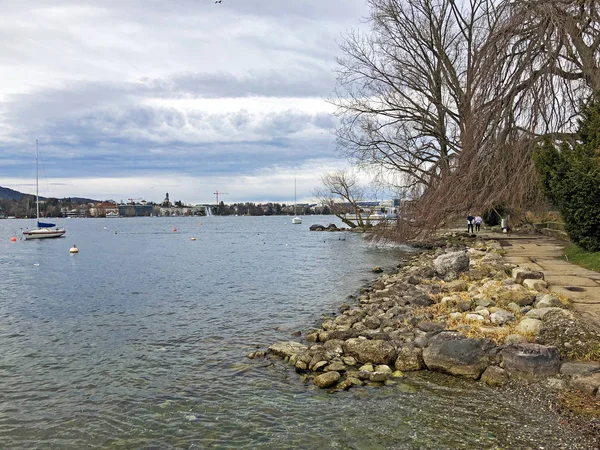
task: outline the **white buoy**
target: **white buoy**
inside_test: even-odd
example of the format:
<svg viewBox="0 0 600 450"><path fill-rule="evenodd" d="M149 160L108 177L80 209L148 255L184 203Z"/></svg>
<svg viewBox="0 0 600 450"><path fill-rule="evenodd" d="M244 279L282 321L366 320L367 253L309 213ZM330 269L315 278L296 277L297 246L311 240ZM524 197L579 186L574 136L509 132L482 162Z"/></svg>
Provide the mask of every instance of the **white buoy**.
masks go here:
<svg viewBox="0 0 600 450"><path fill-rule="evenodd" d="M194 241L197 239L195 237L191 237L191 240Z"/></svg>
<svg viewBox="0 0 600 450"><path fill-rule="evenodd" d="M78 253L78 249L75 244L72 248L70 248L69 252L72 254Z"/></svg>

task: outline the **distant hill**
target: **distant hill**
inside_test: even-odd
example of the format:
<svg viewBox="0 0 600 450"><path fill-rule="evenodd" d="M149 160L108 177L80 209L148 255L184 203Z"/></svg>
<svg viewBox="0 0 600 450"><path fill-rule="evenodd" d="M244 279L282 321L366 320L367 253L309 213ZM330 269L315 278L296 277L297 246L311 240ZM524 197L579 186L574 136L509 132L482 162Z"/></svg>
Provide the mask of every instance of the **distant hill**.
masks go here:
<svg viewBox="0 0 600 450"><path fill-rule="evenodd" d="M27 195L9 188L5 188L0 186L0 199L4 199L19 200L25 195Z"/></svg>
<svg viewBox="0 0 600 450"><path fill-rule="evenodd" d="M12 200L20 200L23 196L34 195L32 194L27 194L19 192L9 188L1 187L0 185L0 199L5 200L9 199ZM75 203L83 203L98 202L98 200L91 199L87 198L74 197L70 197L71 201ZM44 199L44 196L39 198Z"/></svg>

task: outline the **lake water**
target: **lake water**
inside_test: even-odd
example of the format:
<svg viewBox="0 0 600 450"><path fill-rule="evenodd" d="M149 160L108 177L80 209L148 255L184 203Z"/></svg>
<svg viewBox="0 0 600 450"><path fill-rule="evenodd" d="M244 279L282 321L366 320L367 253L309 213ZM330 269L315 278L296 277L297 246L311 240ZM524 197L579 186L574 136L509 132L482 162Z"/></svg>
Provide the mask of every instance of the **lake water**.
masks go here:
<svg viewBox="0 0 600 450"><path fill-rule="evenodd" d="M302 225L291 225L289 217L246 217L87 219L61 220L68 230L65 239L9 242L32 221L0 220L0 449L261 448L409 449L480 448L578 448L566 438L558 417L536 404L524 404L516 394L436 374L416 374L395 385L383 388L360 388L334 394L303 384L301 377L282 361L248 360L245 354L291 338L291 332L315 327L323 313L330 314L374 275L369 271L375 264L391 270L397 263L403 251L370 247L358 234L308 232L309 224L334 221L326 216L305 217ZM68 254L73 243L79 247L80 254Z"/></svg>

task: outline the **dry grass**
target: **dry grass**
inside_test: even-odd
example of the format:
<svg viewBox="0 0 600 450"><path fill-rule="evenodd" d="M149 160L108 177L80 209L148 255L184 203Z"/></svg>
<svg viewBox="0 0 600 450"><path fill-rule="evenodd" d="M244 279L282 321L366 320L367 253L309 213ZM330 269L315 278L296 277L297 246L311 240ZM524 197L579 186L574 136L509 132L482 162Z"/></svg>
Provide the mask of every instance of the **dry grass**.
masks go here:
<svg viewBox="0 0 600 450"><path fill-rule="evenodd" d="M566 356L571 359L575 360L584 361L595 361L600 362L600 343L591 343L588 345L577 346L567 352L566 351Z"/></svg>
<svg viewBox="0 0 600 450"><path fill-rule="evenodd" d="M578 391L563 391L559 396L559 402L562 408L579 416L582 416L586 418L600 419L600 400L596 399L595 398Z"/></svg>

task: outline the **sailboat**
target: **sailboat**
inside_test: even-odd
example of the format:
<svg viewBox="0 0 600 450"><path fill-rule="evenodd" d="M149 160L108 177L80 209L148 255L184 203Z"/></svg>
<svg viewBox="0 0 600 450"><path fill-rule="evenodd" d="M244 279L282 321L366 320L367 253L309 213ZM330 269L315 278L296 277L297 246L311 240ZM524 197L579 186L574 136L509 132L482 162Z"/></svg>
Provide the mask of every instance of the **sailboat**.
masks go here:
<svg viewBox="0 0 600 450"><path fill-rule="evenodd" d="M55 238L63 236L67 230L56 228L56 224L50 223L39 222L40 215L39 206L39 186L38 163L39 155L37 138L36 140L36 212L37 228L33 230L27 230L22 233L26 241L27 240L49 238Z"/></svg>
<svg viewBox="0 0 600 450"><path fill-rule="evenodd" d="M291 223L294 224L301 224L302 222L302 218L297 215L296 204L296 178L295 180L295 190L294 209L294 214L296 216L292 218Z"/></svg>

